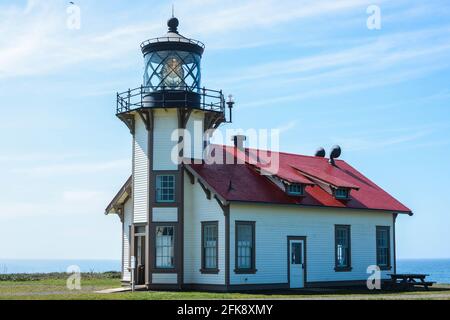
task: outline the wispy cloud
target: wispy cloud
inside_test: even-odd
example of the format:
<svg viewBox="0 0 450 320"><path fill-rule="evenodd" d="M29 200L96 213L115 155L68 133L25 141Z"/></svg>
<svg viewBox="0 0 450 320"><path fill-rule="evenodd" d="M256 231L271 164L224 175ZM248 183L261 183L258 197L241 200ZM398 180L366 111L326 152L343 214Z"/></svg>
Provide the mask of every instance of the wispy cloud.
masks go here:
<svg viewBox="0 0 450 320"><path fill-rule="evenodd" d="M0 79L15 76L43 74L87 62L119 61L129 54L137 51L137 45L147 37L161 30L161 15L164 6L160 4L150 4L154 18L145 22L122 21L121 24L109 29L92 29L93 25L82 24L82 31L71 31L66 28L67 16L65 10L67 3L63 1L28 0L26 6L12 5L3 5L0 17L0 30L2 34L0 41ZM214 0L210 1L189 0L177 4L177 11L184 16L190 16L184 23L183 28L186 33L203 37L213 48L257 46L280 40L276 38L263 37L263 33L255 34L254 30L261 28L267 29L277 25L301 19L324 16L334 13L363 7L370 1L360 0L314 0L299 1L287 0L282 5L276 0L254 0L226 2ZM252 38L246 37L239 42L235 42L236 32L246 32ZM92 7L82 7L82 14L87 14L84 10L93 10ZM101 11L101 3L97 9ZM134 54L129 58L135 58Z"/></svg>
<svg viewBox="0 0 450 320"><path fill-rule="evenodd" d="M393 135L389 130L380 135L369 134L353 135L350 137L339 137L335 138L335 142L340 144L345 147L345 150L352 151L382 150L386 148L402 145L410 144L411 142L415 143L421 139L431 136L434 130L422 129L424 130L416 130L411 128L409 132Z"/></svg>
<svg viewBox="0 0 450 320"><path fill-rule="evenodd" d="M106 192L93 190L89 191L81 190L73 190L69 191L64 191L56 196L52 196L48 195L43 201L3 201L3 208L0 212L0 220L6 219L7 220L30 217L48 217L57 216L64 219L70 216L76 216L80 217L92 214L100 215L103 211L106 203L111 199Z"/></svg>
<svg viewBox="0 0 450 320"><path fill-rule="evenodd" d="M296 59L278 61L250 67L246 70L241 70L238 75L223 79L227 83L239 83L244 89L252 90L251 84L255 81L271 79L268 81L261 81L258 89L265 84L281 90L273 90L280 95L241 104L242 107L253 107L286 102L320 96L345 93L364 89L390 85L422 77L449 67L448 57L450 53L450 26L432 29L403 32L386 36L381 36L369 44L365 39L363 44L341 51L314 55ZM423 41L428 41L428 46L423 46ZM301 93L293 89L302 88ZM426 40L430 38L434 40Z"/></svg>
<svg viewBox="0 0 450 320"><path fill-rule="evenodd" d="M95 191L81 190L75 191L71 190L73 191L65 191L63 194L63 200L69 202L75 202L75 203L84 201L85 202L90 202L94 200L100 201L102 203L106 203L108 197L105 192L99 191Z"/></svg>
<svg viewBox="0 0 450 320"><path fill-rule="evenodd" d="M280 134L286 133L287 132L297 127L298 122L297 120L293 120L279 126L274 129L277 130L278 130Z"/></svg>
<svg viewBox="0 0 450 320"><path fill-rule="evenodd" d="M51 164L40 166L32 166L24 168L17 168L12 170L16 173L25 174L29 174L35 176L42 176L65 175L72 175L94 173L98 173L102 172L113 171L125 172L126 170L130 170L131 160L125 159L123 160L113 160L104 162L84 163L73 163L55 164Z"/></svg>

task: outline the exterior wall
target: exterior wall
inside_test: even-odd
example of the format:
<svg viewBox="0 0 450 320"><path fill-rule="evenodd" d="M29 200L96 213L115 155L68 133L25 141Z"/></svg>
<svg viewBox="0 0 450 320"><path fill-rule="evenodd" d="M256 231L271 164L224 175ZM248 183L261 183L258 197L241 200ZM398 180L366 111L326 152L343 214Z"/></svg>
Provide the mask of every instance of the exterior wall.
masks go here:
<svg viewBox="0 0 450 320"><path fill-rule="evenodd" d="M152 217L152 221L155 222L177 222L178 220L178 208L174 207L175 208L169 207L167 208L153 208Z"/></svg>
<svg viewBox="0 0 450 320"><path fill-rule="evenodd" d="M190 133L190 149L186 145L184 155L186 158L203 159L203 148L204 116L204 112L194 110L191 115L186 126L187 131Z"/></svg>
<svg viewBox="0 0 450 320"><path fill-rule="evenodd" d="M166 170L178 170L178 165L172 162L171 154L174 147L177 143L177 141L172 141L171 137L174 130L178 129L178 124L177 111L174 109L163 110L165 109L159 109L154 111L153 154L153 170L157 171Z"/></svg>
<svg viewBox="0 0 450 320"><path fill-rule="evenodd" d="M297 208L286 206L232 204L230 211L230 284L288 284L287 262L287 236L307 236L306 264L307 274L306 282L319 282L364 280L368 278L366 271L369 265L376 265L376 226L391 226L391 262L393 266L394 249L393 238L393 220L392 213L369 211L317 208ZM256 274L235 274L235 221L255 221L256 245ZM352 272L335 272L335 228L336 224L351 225L351 258ZM383 278L387 278L386 274L393 271L382 271Z"/></svg>
<svg viewBox="0 0 450 320"><path fill-rule="evenodd" d="M185 174L184 183L185 200L184 209L185 216L184 229L184 284L225 284L225 218L222 210L215 199L208 200L202 188L197 182L192 186L189 177ZM219 274L204 274L200 273L201 265L201 222L206 222L209 221L218 221L218 262Z"/></svg>
<svg viewBox="0 0 450 320"><path fill-rule="evenodd" d="M129 271L128 271L130 259L130 227L132 223L132 202L130 199L125 203L124 208L123 230L122 239L122 248L123 252L122 269L123 270L122 277L122 281L131 281L131 275Z"/></svg>
<svg viewBox="0 0 450 320"><path fill-rule="evenodd" d="M138 115L136 115L135 125L134 148L134 161L133 170L134 168L133 178L134 216L134 223L146 223L147 221L148 202L149 192L148 182L149 172L149 165L148 156L149 152L148 147L148 132L146 129L145 125Z"/></svg>
<svg viewBox="0 0 450 320"><path fill-rule="evenodd" d="M155 284L177 284L177 275L176 273L168 274L159 273L155 273L153 274L152 275L152 283Z"/></svg>

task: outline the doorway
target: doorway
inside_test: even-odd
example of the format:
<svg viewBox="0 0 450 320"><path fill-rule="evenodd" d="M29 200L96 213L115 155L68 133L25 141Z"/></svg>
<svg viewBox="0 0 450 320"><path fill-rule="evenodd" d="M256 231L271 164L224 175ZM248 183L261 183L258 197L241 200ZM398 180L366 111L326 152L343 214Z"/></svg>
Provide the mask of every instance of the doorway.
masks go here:
<svg viewBox="0 0 450 320"><path fill-rule="evenodd" d="M134 244L136 261L135 278L135 285L145 285L145 272L146 250L146 226L135 226Z"/></svg>
<svg viewBox="0 0 450 320"><path fill-rule="evenodd" d="M288 273L290 288L305 288L306 272L306 237L288 237Z"/></svg>

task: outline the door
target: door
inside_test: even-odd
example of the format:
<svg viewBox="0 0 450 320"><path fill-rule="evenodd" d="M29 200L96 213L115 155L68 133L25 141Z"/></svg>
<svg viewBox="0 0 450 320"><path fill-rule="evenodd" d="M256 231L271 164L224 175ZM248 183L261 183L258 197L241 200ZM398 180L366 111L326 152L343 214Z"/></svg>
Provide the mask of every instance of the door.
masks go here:
<svg viewBox="0 0 450 320"><path fill-rule="evenodd" d="M294 240L289 240L289 247L288 245L289 250L288 254L289 260L289 270L290 288L303 288L305 280L305 240L296 239Z"/></svg>

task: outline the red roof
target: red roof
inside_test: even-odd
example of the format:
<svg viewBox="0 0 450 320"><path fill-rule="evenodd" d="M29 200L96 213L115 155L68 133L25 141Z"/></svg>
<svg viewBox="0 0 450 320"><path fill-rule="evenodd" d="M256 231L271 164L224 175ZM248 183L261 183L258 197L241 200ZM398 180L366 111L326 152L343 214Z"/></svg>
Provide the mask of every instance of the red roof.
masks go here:
<svg viewBox="0 0 450 320"><path fill-rule="evenodd" d="M343 160L336 160L335 166L329 164L328 159L324 158L269 151L269 155L279 156L279 168L278 172L269 171L263 155L268 152L251 149L246 149L245 153L228 146L215 146L223 149L226 153L231 154L232 158L241 160L240 164L193 164L189 166L223 198L228 201L273 203L278 204L294 204L310 206L381 210L410 214L411 210L402 204ZM267 177L260 174L259 170L266 171L289 183L302 183L306 185L304 197L289 196ZM326 184L334 188L343 187L352 189L349 200L339 200L321 187Z"/></svg>

